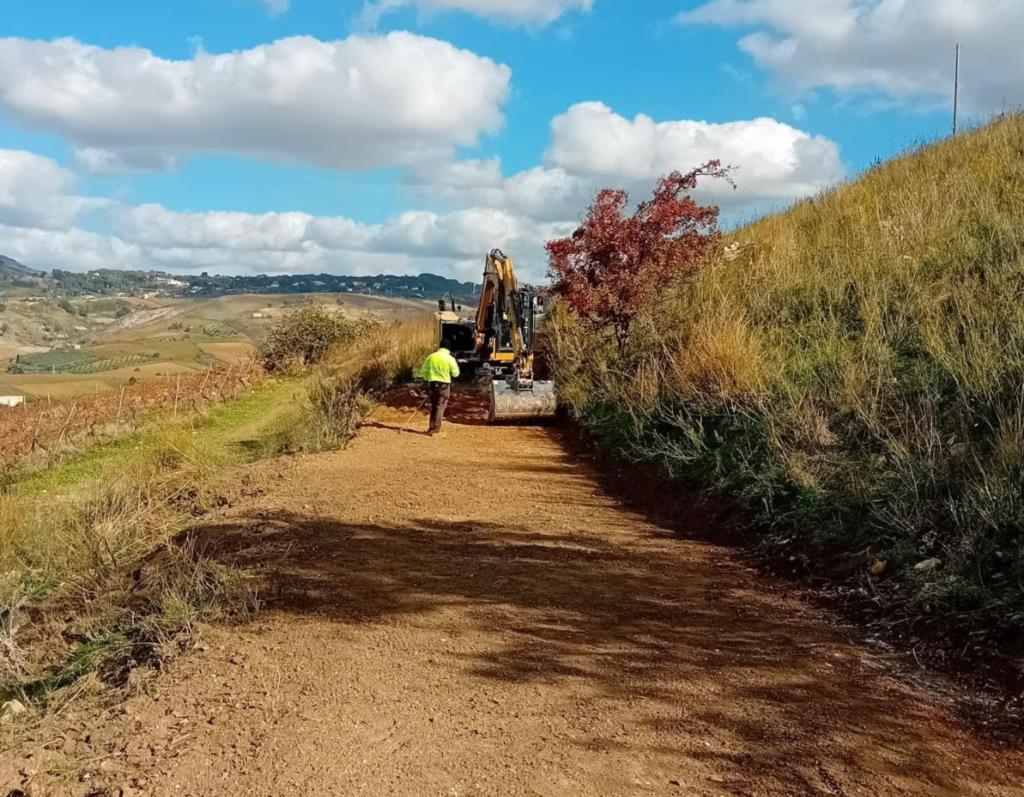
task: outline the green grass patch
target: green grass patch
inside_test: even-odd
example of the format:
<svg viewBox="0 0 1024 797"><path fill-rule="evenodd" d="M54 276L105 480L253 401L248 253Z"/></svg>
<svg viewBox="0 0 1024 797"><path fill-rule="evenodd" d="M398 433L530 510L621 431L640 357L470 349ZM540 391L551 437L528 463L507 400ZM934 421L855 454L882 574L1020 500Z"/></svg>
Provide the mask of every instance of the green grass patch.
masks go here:
<svg viewBox="0 0 1024 797"><path fill-rule="evenodd" d="M12 477L5 485L7 490L23 496L65 490L102 477L133 459L152 457L185 439L186 456L216 467L228 467L247 463L279 452L278 440L293 418L304 395L302 380L291 378L265 382L250 392L215 406L200 415L175 421L165 415L153 421L147 429L130 437L97 445L50 468Z"/></svg>

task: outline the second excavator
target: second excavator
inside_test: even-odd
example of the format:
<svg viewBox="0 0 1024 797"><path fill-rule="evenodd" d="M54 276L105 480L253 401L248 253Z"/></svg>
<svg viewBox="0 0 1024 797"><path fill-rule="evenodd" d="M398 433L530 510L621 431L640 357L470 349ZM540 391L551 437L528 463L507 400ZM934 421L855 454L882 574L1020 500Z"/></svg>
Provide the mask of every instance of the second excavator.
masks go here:
<svg viewBox="0 0 1024 797"><path fill-rule="evenodd" d="M531 288L519 285L512 260L498 248L487 254L479 303L474 318L461 318L454 300L439 300L438 335L440 345L449 349L466 371L490 381L490 421L497 422L550 418L555 415L556 401L553 381L535 379L534 347L538 323L544 314L544 298Z"/></svg>

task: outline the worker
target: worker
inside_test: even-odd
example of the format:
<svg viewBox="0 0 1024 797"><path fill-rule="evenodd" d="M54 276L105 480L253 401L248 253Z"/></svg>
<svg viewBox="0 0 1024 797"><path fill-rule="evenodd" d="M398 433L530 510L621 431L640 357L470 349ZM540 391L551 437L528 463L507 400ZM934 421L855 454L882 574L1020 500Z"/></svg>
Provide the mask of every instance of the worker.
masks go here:
<svg viewBox="0 0 1024 797"><path fill-rule="evenodd" d="M460 374L458 363L447 348L442 347L427 357L417 375L426 382L431 406L429 428L428 434L434 435L440 432L443 418L450 396L452 378L457 378Z"/></svg>

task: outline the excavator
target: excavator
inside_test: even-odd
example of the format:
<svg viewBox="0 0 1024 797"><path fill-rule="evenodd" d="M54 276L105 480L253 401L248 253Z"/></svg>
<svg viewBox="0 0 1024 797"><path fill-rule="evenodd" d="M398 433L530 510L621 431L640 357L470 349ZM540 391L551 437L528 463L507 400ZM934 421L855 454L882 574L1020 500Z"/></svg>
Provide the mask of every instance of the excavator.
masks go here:
<svg viewBox="0 0 1024 797"><path fill-rule="evenodd" d="M538 321L544 313L544 298L529 287L519 285L512 260L498 248L487 254L477 312L473 318L463 318L453 298L447 297L438 300L438 343L449 350L467 373L475 375L490 383L490 419L492 423L549 418L555 416L556 402L553 382L534 378L534 346Z"/></svg>

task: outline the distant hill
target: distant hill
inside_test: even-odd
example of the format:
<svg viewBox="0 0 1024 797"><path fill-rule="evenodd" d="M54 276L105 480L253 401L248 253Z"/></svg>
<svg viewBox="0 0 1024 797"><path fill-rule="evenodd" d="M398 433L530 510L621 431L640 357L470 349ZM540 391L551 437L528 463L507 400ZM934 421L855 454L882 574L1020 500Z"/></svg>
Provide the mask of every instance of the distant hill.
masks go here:
<svg viewBox="0 0 1024 797"><path fill-rule="evenodd" d="M16 260L7 256L0 254L0 279L24 278L29 277L39 277L43 276L42 272L37 271L28 267Z"/></svg>
<svg viewBox="0 0 1024 797"><path fill-rule="evenodd" d="M472 302L479 288L473 283L466 283L431 274L412 276L381 275L369 277L325 274L229 276L203 274L197 275L178 275L154 271L133 271L110 269L100 269L87 272L72 272L57 269L52 272L53 290L64 296L117 294L210 297L234 294L267 294L354 293L395 298L434 300L449 294L458 301Z"/></svg>
<svg viewBox="0 0 1024 797"><path fill-rule="evenodd" d="M178 275L159 271L140 271L113 269L98 269L86 272L77 272L55 269L49 274L31 268L8 256L0 255L0 282L30 286L61 296L102 295L147 295L207 297L245 293L264 294L355 293L394 298L434 300L449 295L460 302L472 302L480 289L475 283L459 281L433 274L406 276L387 275L363 276L323 274L228 276L201 274Z"/></svg>

